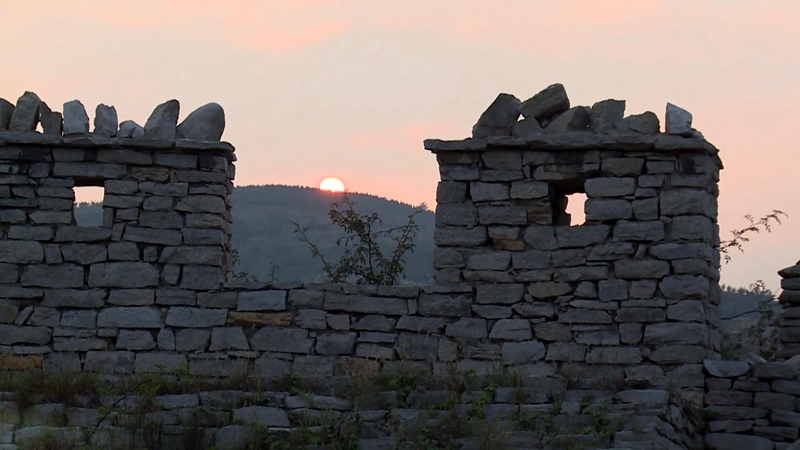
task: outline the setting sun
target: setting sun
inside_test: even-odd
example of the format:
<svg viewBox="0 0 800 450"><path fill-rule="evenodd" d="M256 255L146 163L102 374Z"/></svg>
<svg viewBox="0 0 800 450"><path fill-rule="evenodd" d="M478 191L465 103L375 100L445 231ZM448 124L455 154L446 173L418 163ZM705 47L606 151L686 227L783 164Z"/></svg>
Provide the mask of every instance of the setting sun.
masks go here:
<svg viewBox="0 0 800 450"><path fill-rule="evenodd" d="M320 190L332 192L343 192L345 189L343 182L340 179L331 177L332 178L327 178L321 181L319 187Z"/></svg>

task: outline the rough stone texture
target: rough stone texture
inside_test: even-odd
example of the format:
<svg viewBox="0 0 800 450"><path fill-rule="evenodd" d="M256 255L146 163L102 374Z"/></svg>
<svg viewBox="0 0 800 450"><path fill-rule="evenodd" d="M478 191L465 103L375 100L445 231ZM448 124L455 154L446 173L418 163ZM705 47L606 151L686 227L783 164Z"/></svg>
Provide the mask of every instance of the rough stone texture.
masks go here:
<svg viewBox="0 0 800 450"><path fill-rule="evenodd" d="M526 118L541 119L546 119L558 114L569 109L570 103L563 84L553 84L522 103L519 108L520 113Z"/></svg>
<svg viewBox="0 0 800 450"><path fill-rule="evenodd" d="M692 114L689 112L677 106L667 102L665 120L666 133L671 135L690 136L692 135Z"/></svg>
<svg viewBox="0 0 800 450"><path fill-rule="evenodd" d="M26 132L35 131L39 121L39 109L41 102L40 98L33 92L27 91L17 100L16 106L13 111L8 127L9 131Z"/></svg>
<svg viewBox="0 0 800 450"><path fill-rule="evenodd" d="M101 104L96 107L94 122L94 127L93 134L103 137L115 137L117 132L118 120L116 109L112 106Z"/></svg>
<svg viewBox="0 0 800 450"><path fill-rule="evenodd" d="M170 100L157 106L151 114L144 126L145 133L144 137L148 139L157 139L174 140L176 136L177 122L180 109L180 103L176 100Z"/></svg>
<svg viewBox="0 0 800 450"><path fill-rule="evenodd" d="M590 127L593 132L598 133L607 133L614 129L616 123L623 119L626 104L624 100L611 100L611 99L595 103L591 108L590 119Z"/></svg>
<svg viewBox="0 0 800 450"><path fill-rule="evenodd" d="M68 102L64 103L63 107L64 123L63 132L65 136L76 134L85 134L89 132L89 120L88 115L84 106L79 100L73 100Z"/></svg>
<svg viewBox="0 0 800 450"><path fill-rule="evenodd" d="M506 94L499 94L498 96L482 115L474 126L472 132L473 139L481 139L490 136L507 136L511 135L512 127L517 121L520 114L520 100L512 95Z"/></svg>

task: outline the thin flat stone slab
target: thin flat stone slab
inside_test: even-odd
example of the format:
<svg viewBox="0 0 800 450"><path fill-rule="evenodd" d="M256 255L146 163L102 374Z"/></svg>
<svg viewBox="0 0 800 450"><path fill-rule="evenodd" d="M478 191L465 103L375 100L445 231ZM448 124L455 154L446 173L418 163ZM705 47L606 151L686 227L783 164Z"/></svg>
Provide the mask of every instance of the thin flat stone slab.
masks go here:
<svg viewBox="0 0 800 450"><path fill-rule="evenodd" d="M735 378L745 374L750 370L750 364L745 361L733 361L711 360L704 360L704 366L710 375L720 378Z"/></svg>
<svg viewBox="0 0 800 450"><path fill-rule="evenodd" d="M706 140L702 138L692 137L688 138L666 134L659 134L656 139L655 150L658 151L685 151L683 150L705 151L712 154L718 153L717 148Z"/></svg>
<svg viewBox="0 0 800 450"><path fill-rule="evenodd" d="M424 148L434 153L442 151L482 151L487 149L487 141L484 139L469 139L457 140L451 140L429 139L424 140Z"/></svg>
<svg viewBox="0 0 800 450"><path fill-rule="evenodd" d="M599 149L627 151L690 152L706 152L714 155L719 151L710 143L704 139L694 137L690 138L663 134L654 135L613 130L605 134L598 134L586 131L572 131L554 134L541 134L531 135L526 138L503 136L494 136L483 139L450 140L428 139L424 140L424 148L434 153L445 152L462 152L483 151L491 149L526 148L532 150L563 151Z"/></svg>
<svg viewBox="0 0 800 450"><path fill-rule="evenodd" d="M49 135L32 132L20 132L2 131L0 134L0 146L28 145L43 146L50 146L62 144L62 140L61 136Z"/></svg>

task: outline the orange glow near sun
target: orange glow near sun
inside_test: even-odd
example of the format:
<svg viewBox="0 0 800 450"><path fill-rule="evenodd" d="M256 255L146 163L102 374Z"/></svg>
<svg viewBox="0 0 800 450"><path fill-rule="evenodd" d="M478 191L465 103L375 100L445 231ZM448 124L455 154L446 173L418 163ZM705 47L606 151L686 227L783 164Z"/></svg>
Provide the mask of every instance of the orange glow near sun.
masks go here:
<svg viewBox="0 0 800 450"><path fill-rule="evenodd" d="M326 178L320 182L319 189L323 191L336 192L344 192L345 188L343 183L339 178L330 177Z"/></svg>

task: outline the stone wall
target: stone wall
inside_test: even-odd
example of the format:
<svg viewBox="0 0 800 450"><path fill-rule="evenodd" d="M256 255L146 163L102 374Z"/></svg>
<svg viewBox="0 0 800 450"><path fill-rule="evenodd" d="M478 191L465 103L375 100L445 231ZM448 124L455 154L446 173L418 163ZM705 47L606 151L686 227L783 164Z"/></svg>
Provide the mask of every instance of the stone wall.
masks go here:
<svg viewBox="0 0 800 450"><path fill-rule="evenodd" d="M659 121L652 112L623 118L625 101L605 100L590 107L570 107L563 86L555 85L524 102L502 93L482 116L473 130L473 138L457 141L426 140L425 147L437 156L441 176L437 197L434 267L439 284L466 283L476 288L474 315L489 319L525 317L532 323L536 338L546 343L548 355L567 361L626 365L629 374L667 371L684 380L689 373L696 375L691 386L701 392L700 363L720 351L719 266L717 212L718 178L722 166L715 148L690 127L692 115L668 104L666 133L659 133ZM584 193L586 223L573 227L566 209L568 195Z"/></svg>
<svg viewBox="0 0 800 450"><path fill-rule="evenodd" d="M180 410L212 410L214 417L238 417L242 423L212 421L201 427L208 440L223 447L250 422L298 431L306 413L318 419L333 411L337 430L355 410L368 417L361 448L384 448L431 424L419 406L447 397L447 407L471 411L477 401L481 418L501 423L514 444L504 448L565 447L560 437L576 435L584 448L688 448L694 428L690 405L712 404L722 379L745 375L707 375L702 362L719 358L719 233L717 225L717 183L722 165L715 148L691 127L691 114L668 103L664 134L653 112L624 117L624 101L610 100L571 108L563 86L553 85L524 102L504 93L481 115L470 139L457 141L425 140L425 148L436 154L442 179L437 188L436 285L428 287L229 282L230 194L235 173L233 146L220 141L225 115L215 103L203 106L177 125L179 106L175 100L159 105L143 127L131 121L118 122L114 107L98 105L91 134L84 106L76 101L65 103L63 118L32 93L25 93L14 105L0 100L0 373L89 376L111 380L157 375L182 379L328 380L306 401L278 386L246 404L208 405L209 394L199 391L159 400ZM73 402L15 406L18 393L0 405L0 449L48 427L71 434L103 404L86 404L76 413ZM329 383L392 377L399 403L361 409L356 396L337 392ZM442 380L465 375L496 378L477 399L456 382L412 394L396 387L409 370ZM74 220L74 187L104 187L104 221L101 227L80 227ZM731 439L718 433L782 433L788 443L791 431L754 429L772 425L754 421L751 428L721 422L706 442ZM586 224L574 225L566 209L569 195L586 194ZM174 434L186 431L177 418L192 412L148 411ZM588 434L606 436L604 443L591 442L572 425L598 427ZM521 427L522 411L531 412L535 431ZM597 397L606 400L604 410L591 409ZM559 395L542 395L554 382ZM604 418L628 418L611 426Z"/></svg>
<svg viewBox="0 0 800 450"><path fill-rule="evenodd" d="M778 299L782 307L780 317L778 324L779 333L779 337L781 341L780 352L780 357L790 358L800 354L800 262L796 265L782 270L777 273L782 277L781 285L782 291Z"/></svg>
<svg viewBox="0 0 800 450"><path fill-rule="evenodd" d="M708 448L722 450L752 450L793 449L800 448L800 442L790 447L798 438L798 430L800 426L800 373L796 364L784 362L768 362L762 361L751 364L745 361L705 361L706 385L705 402L708 420L705 441Z"/></svg>

